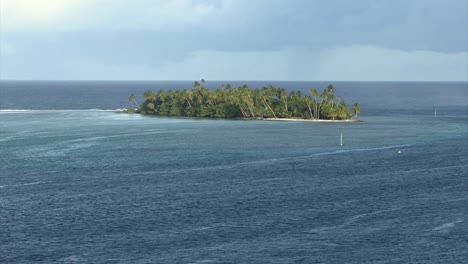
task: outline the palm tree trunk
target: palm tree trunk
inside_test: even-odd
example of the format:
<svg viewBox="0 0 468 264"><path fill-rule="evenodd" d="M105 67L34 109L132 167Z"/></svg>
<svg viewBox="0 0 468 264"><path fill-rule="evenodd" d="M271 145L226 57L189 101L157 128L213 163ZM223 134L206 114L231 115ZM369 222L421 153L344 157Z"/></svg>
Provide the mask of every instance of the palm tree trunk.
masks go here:
<svg viewBox="0 0 468 264"><path fill-rule="evenodd" d="M247 116L246 112L244 110L240 104L239 103L239 107L242 114L245 119Z"/></svg>
<svg viewBox="0 0 468 264"><path fill-rule="evenodd" d="M275 119L277 119L277 118L273 110L266 101L265 98L262 98L263 101L266 108L268 108L272 113Z"/></svg>
<svg viewBox="0 0 468 264"><path fill-rule="evenodd" d="M255 118L255 114L253 108L254 104L252 99L249 93L248 95L248 99L249 99L248 103L248 107L251 114L251 117L254 118Z"/></svg>
<svg viewBox="0 0 468 264"><path fill-rule="evenodd" d="M312 120L314 118L312 114L312 110L311 109L310 104L308 104L308 107L310 114Z"/></svg>

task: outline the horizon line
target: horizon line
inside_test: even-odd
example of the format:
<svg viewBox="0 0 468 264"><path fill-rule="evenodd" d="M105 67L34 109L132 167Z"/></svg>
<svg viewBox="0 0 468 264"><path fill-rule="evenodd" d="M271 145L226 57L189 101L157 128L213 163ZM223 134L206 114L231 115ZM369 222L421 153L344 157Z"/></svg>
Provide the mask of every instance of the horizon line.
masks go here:
<svg viewBox="0 0 468 264"><path fill-rule="evenodd" d="M454 82L468 82L468 80L244 80L240 79L236 80L221 80L217 79L209 80L205 79L206 82L408 82L422 82L431 83ZM191 79L176 80L164 79L145 80L133 79L73 79L0 79L0 82L5 81L43 82L55 82L53 81L62 82L122 82L190 82L201 81L202 79L195 80Z"/></svg>

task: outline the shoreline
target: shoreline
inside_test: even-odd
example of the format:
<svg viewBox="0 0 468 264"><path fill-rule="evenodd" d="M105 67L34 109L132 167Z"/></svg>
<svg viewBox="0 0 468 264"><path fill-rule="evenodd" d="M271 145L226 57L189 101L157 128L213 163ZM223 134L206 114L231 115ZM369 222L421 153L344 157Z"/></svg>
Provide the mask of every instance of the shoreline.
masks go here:
<svg viewBox="0 0 468 264"><path fill-rule="evenodd" d="M362 122L361 120L357 119L336 120L318 119L308 119L286 118L207 118L210 119L228 120L261 121L271 121L294 122L311 122L334 123L347 123ZM114 113L121 114L136 114L144 116L151 116L169 118L192 118L196 119L201 117L174 116L149 115L144 115L138 112L128 112L128 109L120 109L115 111L114 112ZM203 119L208 119L206 118L200 118Z"/></svg>
<svg viewBox="0 0 468 264"><path fill-rule="evenodd" d="M282 121L309 122L318 122L337 123L345 123L360 122L360 120L358 119L353 119L339 120L335 120L317 119L303 119L285 118L266 118L262 119L259 119L257 120L274 121Z"/></svg>

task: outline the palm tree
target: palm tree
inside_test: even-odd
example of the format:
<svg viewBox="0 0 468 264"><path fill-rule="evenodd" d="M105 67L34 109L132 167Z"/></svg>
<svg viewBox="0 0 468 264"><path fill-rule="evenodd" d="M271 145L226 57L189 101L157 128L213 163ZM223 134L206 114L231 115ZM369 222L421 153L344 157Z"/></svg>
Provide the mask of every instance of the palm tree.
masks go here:
<svg viewBox="0 0 468 264"><path fill-rule="evenodd" d="M186 90L184 96L185 94L185 99L187 102L190 108L191 107L192 107L191 103L193 100L193 94L191 90Z"/></svg>
<svg viewBox="0 0 468 264"><path fill-rule="evenodd" d="M318 107L317 118L318 119L320 119L320 114L321 110L323 113L323 109L322 109L324 101L327 99L327 91L325 90L324 89L320 95L320 102Z"/></svg>
<svg viewBox="0 0 468 264"><path fill-rule="evenodd" d="M270 105L271 93L273 90L273 86L272 88L271 84L269 89L265 87L263 88L262 89L262 100L265 107L265 109L266 109L270 110L274 118L277 119L277 115L276 117L274 110L273 110Z"/></svg>
<svg viewBox="0 0 468 264"><path fill-rule="evenodd" d="M338 112L338 115L339 119L343 120L348 119L352 116L351 115L348 108L346 104L343 100L340 100L339 104L337 108Z"/></svg>
<svg viewBox="0 0 468 264"><path fill-rule="evenodd" d="M128 98L129 101L132 105L133 106L136 108L138 108L138 104L136 100L136 96L132 93L131 93Z"/></svg>
<svg viewBox="0 0 468 264"><path fill-rule="evenodd" d="M308 108L310 114L310 118L313 119L314 117L312 113L311 106L312 102L312 98L310 96L306 96L305 95L304 100Z"/></svg>
<svg viewBox="0 0 468 264"><path fill-rule="evenodd" d="M253 118L255 118L254 103L254 101L251 95L251 92L250 87L249 89L247 85L244 85L242 89L242 93L244 102L246 103L250 113L250 117Z"/></svg>
<svg viewBox="0 0 468 264"><path fill-rule="evenodd" d="M284 88L279 88L278 91L278 97L283 101L284 109L284 115L287 115L288 113L288 95Z"/></svg>
<svg viewBox="0 0 468 264"><path fill-rule="evenodd" d="M146 91L145 91L143 95L143 96L145 99L150 101L153 102L156 100L156 93L155 95L154 91L150 90Z"/></svg>
<svg viewBox="0 0 468 264"><path fill-rule="evenodd" d="M311 89L310 87L309 92L314 98L314 104L315 102L314 109L314 116L315 114L314 118L318 119L318 103L317 98L318 94L316 90L312 88Z"/></svg>
<svg viewBox="0 0 468 264"><path fill-rule="evenodd" d="M153 114L155 109L155 105L152 103L148 103L146 106L150 113Z"/></svg>
<svg viewBox="0 0 468 264"><path fill-rule="evenodd" d="M358 103L354 103L352 106L352 110L354 115L355 115L355 119L358 119L358 115L360 112L360 107Z"/></svg>
<svg viewBox="0 0 468 264"><path fill-rule="evenodd" d="M239 107L239 109L241 113L244 118L247 118L248 114L247 113L244 109L243 104L243 100L242 95L240 92L240 88L231 87L231 85L229 89L228 88L229 99L231 103Z"/></svg>
<svg viewBox="0 0 468 264"><path fill-rule="evenodd" d="M328 86L326 90L327 98L327 99L330 103L331 101L332 109L334 106L334 101L335 97L334 92L334 88L332 84L328 85Z"/></svg>
<svg viewBox="0 0 468 264"><path fill-rule="evenodd" d="M277 88L271 85L260 89L251 89L246 85L238 87L227 85L217 89L211 90L196 82L194 90L170 90L146 91L143 95L145 101L140 107L141 114L146 114L180 116L221 117L240 117L247 118L266 117L278 118L283 117L321 119L348 119L355 115L356 120L360 112L359 105L355 103L350 110L341 98L335 95L333 86L329 86L318 95L315 89L309 89L309 95L304 95L299 92L292 91L288 94L283 88ZM127 98L131 103L136 104L136 98L133 93Z"/></svg>

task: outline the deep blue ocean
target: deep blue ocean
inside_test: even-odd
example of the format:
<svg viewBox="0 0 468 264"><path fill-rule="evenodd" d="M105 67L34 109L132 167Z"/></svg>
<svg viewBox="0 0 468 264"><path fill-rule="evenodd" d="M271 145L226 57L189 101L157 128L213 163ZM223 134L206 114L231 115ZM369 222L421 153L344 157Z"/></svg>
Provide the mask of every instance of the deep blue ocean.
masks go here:
<svg viewBox="0 0 468 264"><path fill-rule="evenodd" d="M0 263L400 263L468 263L468 83L380 82L333 82L337 94L350 104L360 102L362 122L345 123L282 122L148 117L137 115L117 114L109 110L129 107L127 99L130 93L140 94L147 89L190 88L193 82L158 81L154 82L0 81ZM329 82L259 82L229 82L257 87L270 84L306 92L308 88L324 89ZM228 82L206 82L212 88ZM339 146L341 132L345 145Z"/></svg>

